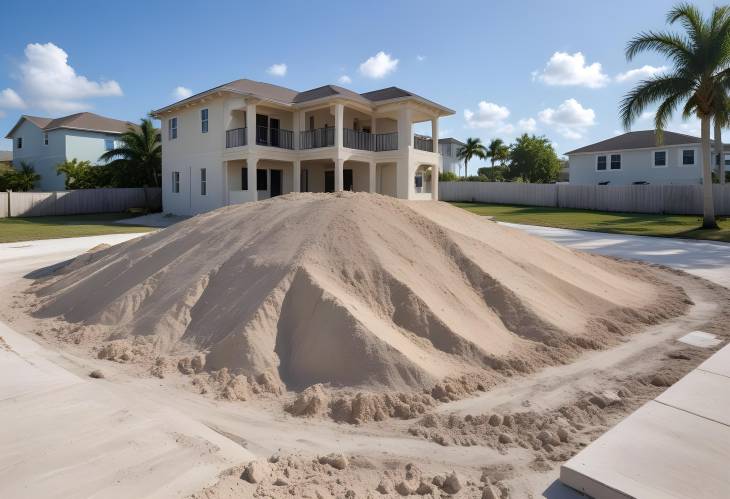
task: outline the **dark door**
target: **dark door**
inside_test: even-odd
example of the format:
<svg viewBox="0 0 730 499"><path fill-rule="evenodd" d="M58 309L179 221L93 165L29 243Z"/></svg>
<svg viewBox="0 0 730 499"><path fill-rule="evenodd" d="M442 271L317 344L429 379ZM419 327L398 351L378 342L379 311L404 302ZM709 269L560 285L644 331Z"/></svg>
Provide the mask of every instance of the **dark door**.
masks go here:
<svg viewBox="0 0 730 499"><path fill-rule="evenodd" d="M353 170L351 169L344 169L343 172L343 189L346 191L352 191L353 189Z"/></svg>
<svg viewBox="0 0 730 499"><path fill-rule="evenodd" d="M272 169L270 172L270 193L271 197L278 196L282 194L282 170L276 170Z"/></svg>
<svg viewBox="0 0 730 499"><path fill-rule="evenodd" d="M271 137L270 138L270 145L274 147L280 147L280 135L279 131L280 127L280 119L271 118L269 121L270 133Z"/></svg>
<svg viewBox="0 0 730 499"><path fill-rule="evenodd" d="M268 116L259 114L256 114L256 138L257 144L268 145Z"/></svg>
<svg viewBox="0 0 730 499"><path fill-rule="evenodd" d="M334 192L334 171L332 170L328 170L326 171L325 172L325 192L329 193Z"/></svg>

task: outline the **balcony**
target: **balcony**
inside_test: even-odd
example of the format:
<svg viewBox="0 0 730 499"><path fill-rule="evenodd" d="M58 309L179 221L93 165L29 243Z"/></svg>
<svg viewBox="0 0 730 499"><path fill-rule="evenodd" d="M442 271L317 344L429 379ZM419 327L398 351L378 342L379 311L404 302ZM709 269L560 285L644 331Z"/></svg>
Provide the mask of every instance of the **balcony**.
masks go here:
<svg viewBox="0 0 730 499"><path fill-rule="evenodd" d="M289 130L261 126L257 126L256 133L256 144L266 146L287 149L294 149L293 138L293 132Z"/></svg>
<svg viewBox="0 0 730 499"><path fill-rule="evenodd" d="M235 128L237 129L226 130L226 148L239 147L245 146L247 143L247 128Z"/></svg>
<svg viewBox="0 0 730 499"><path fill-rule="evenodd" d="M372 151L389 151L398 149L398 132L382 134L374 134L348 129L343 129L343 143L344 147L361 150Z"/></svg>
<svg viewBox="0 0 730 499"><path fill-rule="evenodd" d="M414 138L414 148L420 150L428 152L433 152L433 142L432 138L428 137L419 136L415 135Z"/></svg>
<svg viewBox="0 0 730 499"><path fill-rule="evenodd" d="M321 128L312 130L308 130L300 132L300 138L299 149L310 149L334 146L335 138L335 129L331 127Z"/></svg>

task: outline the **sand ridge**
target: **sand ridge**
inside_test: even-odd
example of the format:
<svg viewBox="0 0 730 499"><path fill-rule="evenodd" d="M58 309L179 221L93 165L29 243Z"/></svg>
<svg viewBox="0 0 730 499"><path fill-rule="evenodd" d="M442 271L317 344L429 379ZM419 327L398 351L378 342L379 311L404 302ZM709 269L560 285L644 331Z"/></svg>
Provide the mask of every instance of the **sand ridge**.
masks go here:
<svg viewBox="0 0 730 499"><path fill-rule="evenodd" d="M226 389L231 379L247 380L262 391L301 390L319 383L348 389L418 391L435 388L444 378L534 371L542 366L565 362L585 348L600 348L639 328L683 313L689 301L681 291L658 278L647 266L578 253L481 218L444 203L430 202L409 203L379 195L360 193L314 194L292 194L261 202L226 207L193 218L156 233L107 249L102 248L33 287L36 317L60 317L73 324L77 340L115 346L110 357L200 356L198 372L217 373L225 368Z"/></svg>

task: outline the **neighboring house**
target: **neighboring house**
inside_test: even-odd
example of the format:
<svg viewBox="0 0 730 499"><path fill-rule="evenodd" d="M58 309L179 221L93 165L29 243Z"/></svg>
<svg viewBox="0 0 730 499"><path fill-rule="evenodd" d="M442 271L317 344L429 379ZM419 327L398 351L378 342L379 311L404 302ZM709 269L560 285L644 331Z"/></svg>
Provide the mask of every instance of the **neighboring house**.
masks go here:
<svg viewBox="0 0 730 499"><path fill-rule="evenodd" d="M452 110L407 91L393 87L360 94L335 85L329 85L301 92L270 84L242 79L211 89L153 112L162 123L163 210L174 214L196 214L231 204L259 200L290 192L328 192L346 190L376 192L404 199L437 199L437 174L441 159L430 138L413 139L412 124L420 122L431 122L432 136L437 137L439 117L454 114Z"/></svg>
<svg viewBox="0 0 730 499"><path fill-rule="evenodd" d="M459 149L465 145L464 143L454 138L443 138L439 140L439 151L442 157L442 172L452 172L459 175L460 171L463 166L463 160L459 160L457 157Z"/></svg>
<svg viewBox="0 0 730 499"><path fill-rule="evenodd" d="M55 119L23 115L5 137L13 141L13 164L18 169L22 161L30 164L41 177L40 181L36 186L36 190L47 191L59 191L65 189L65 176L56 173L56 166L64 161L74 159L98 164L100 155L116 146L119 135L127 130L131 123L101 116L92 113L84 112Z"/></svg>
<svg viewBox="0 0 730 499"><path fill-rule="evenodd" d="M570 176L569 161L564 159L559 160L560 165L560 169L557 181L560 182L569 182Z"/></svg>
<svg viewBox="0 0 730 499"><path fill-rule="evenodd" d="M700 184L702 180L702 162L701 139L693 136L665 131L659 145L654 130L630 132L568 152L569 162L569 183L574 184L583 184L624 185L638 183L663 184ZM730 163L730 157L725 153L725 170ZM729 150L726 144L723 149ZM712 147L714 156L714 141Z"/></svg>

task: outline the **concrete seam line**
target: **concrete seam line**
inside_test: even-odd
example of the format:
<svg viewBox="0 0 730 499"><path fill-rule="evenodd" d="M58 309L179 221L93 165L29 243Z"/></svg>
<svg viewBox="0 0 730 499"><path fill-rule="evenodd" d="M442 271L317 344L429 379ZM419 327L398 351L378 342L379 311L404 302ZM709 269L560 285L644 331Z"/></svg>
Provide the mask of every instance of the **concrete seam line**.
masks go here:
<svg viewBox="0 0 730 499"><path fill-rule="evenodd" d="M698 417L721 425L723 426L730 427L730 424L725 423L716 420L688 410L654 399L654 402L661 404L666 406Z"/></svg>

